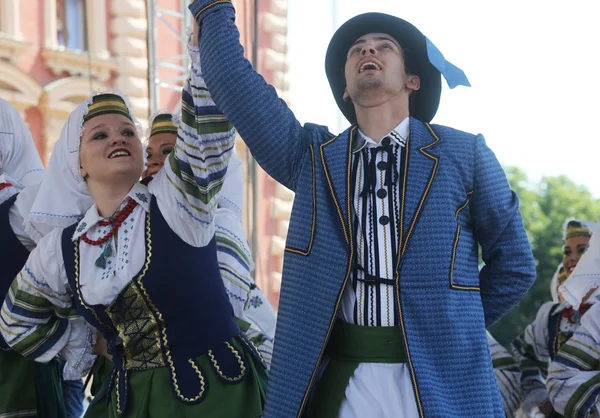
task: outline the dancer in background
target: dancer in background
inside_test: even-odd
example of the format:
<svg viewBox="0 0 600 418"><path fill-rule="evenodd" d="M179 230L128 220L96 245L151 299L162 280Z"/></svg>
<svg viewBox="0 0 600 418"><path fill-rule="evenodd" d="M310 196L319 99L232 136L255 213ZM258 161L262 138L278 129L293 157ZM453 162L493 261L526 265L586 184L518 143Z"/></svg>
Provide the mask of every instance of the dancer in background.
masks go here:
<svg viewBox="0 0 600 418"><path fill-rule="evenodd" d="M492 359L492 363L497 382L502 398L503 407L507 418L514 418L521 402L521 396L520 381L521 373L514 357L504 347L499 344L489 332L486 333Z"/></svg>
<svg viewBox="0 0 600 418"><path fill-rule="evenodd" d="M534 321L513 342L514 351L522 373L521 382L521 388L523 392L523 399L522 410L529 416L534 416L539 412L549 417L553 412L546 385L549 364L555 357L561 347L573 334L580 324L581 317L589 307L588 304L575 310L569 303L549 301L541 306ZM567 276L565 283L569 282L571 274L588 246L595 224L575 219L567 219L563 225L564 233L563 256L562 265Z"/></svg>
<svg viewBox="0 0 600 418"><path fill-rule="evenodd" d="M600 417L600 304L596 303L600 297L598 290L600 285L600 238L596 230L589 243L589 250L584 254L569 278L560 289L566 301L579 311L584 306L594 303L581 320L581 324L570 339L563 344L550 366L547 383L549 397L554 409L565 417Z"/></svg>
<svg viewBox="0 0 600 418"><path fill-rule="evenodd" d="M28 215L44 173L43 166L29 130L15 108L0 98L0 265L0 296L4 299L14 278L23 267L31 250L36 247L34 240L25 232L23 222ZM52 357L47 364L39 364L22 356L9 348L4 339L0 336L0 417L40 417L65 418L65 411L59 362ZM7 330L6 323L0 320L0 330Z"/></svg>

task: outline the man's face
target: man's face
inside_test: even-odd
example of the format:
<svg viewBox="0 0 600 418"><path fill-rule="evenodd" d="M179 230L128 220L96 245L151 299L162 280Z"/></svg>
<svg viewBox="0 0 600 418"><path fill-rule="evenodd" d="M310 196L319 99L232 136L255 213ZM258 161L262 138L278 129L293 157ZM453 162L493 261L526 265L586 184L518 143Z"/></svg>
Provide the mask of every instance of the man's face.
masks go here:
<svg viewBox="0 0 600 418"><path fill-rule="evenodd" d="M352 45L347 53L347 59L345 67L346 87L345 100L349 99L355 102L360 100L364 95L379 91L394 95L401 93L411 81L411 77L417 81L417 86L408 86L408 90L418 90L418 76L410 76L406 74L402 49L398 42L389 35L382 33L371 33L361 37Z"/></svg>

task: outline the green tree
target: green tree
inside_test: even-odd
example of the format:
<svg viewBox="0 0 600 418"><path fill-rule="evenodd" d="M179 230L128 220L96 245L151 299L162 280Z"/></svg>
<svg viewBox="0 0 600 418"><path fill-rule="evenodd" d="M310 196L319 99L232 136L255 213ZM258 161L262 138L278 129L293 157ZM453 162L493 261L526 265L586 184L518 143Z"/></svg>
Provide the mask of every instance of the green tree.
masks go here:
<svg viewBox="0 0 600 418"><path fill-rule="evenodd" d="M489 330L499 342L506 346L534 320L539 308L544 302L551 300L550 283L555 270L562 260L563 231L562 226L566 219L572 217L594 222L600 214L600 200L594 198L586 188L576 184L565 176L545 177L538 183L530 182L524 172L518 168L510 167L505 170L510 184L520 199L520 208L525 228L531 243L536 265L537 278L533 286L521 302L514 309Z"/></svg>

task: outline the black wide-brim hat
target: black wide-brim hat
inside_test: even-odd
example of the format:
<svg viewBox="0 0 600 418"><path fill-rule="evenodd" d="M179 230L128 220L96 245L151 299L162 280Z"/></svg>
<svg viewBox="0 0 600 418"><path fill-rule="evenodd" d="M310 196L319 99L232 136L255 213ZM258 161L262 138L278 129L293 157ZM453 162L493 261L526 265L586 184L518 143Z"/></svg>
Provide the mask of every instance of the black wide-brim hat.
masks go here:
<svg viewBox="0 0 600 418"><path fill-rule="evenodd" d="M411 115L421 121L427 123L431 121L437 112L441 95L441 74L431 63L428 57L427 38L414 26L410 23L397 17L381 13L365 13L352 18L342 25L333 36L327 49L325 64L328 80L335 99L342 113L352 124L356 124L356 116L354 106L351 101L345 101L343 97L346 86L345 67L348 51L358 38L370 33L383 33L392 36L403 48L411 51L416 74L420 79L420 89L413 93Z"/></svg>

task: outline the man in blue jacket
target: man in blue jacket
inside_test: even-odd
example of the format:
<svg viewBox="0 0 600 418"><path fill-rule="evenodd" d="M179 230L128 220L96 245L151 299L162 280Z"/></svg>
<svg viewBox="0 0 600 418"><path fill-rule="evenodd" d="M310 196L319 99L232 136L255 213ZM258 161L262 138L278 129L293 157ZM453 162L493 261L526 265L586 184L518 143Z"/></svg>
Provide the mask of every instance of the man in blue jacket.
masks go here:
<svg viewBox="0 0 600 418"><path fill-rule="evenodd" d="M343 25L332 38L326 57L326 71L335 99L352 126L336 137L324 127L311 124L301 125L276 93L245 59L234 20L236 16L231 1L196 0L189 6L198 24L203 75L217 105L238 130L261 166L275 179L296 193L287 241L273 361L265 411L265 417L504 417L484 331L522 298L534 280L535 272L531 250L523 227L516 196L510 189L502 169L481 135L471 135L445 126L429 125L440 102L442 74L451 86L469 84L461 70L446 61L438 49L410 23L389 15L373 13L357 16ZM486 267L478 271L478 244Z"/></svg>

